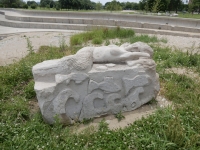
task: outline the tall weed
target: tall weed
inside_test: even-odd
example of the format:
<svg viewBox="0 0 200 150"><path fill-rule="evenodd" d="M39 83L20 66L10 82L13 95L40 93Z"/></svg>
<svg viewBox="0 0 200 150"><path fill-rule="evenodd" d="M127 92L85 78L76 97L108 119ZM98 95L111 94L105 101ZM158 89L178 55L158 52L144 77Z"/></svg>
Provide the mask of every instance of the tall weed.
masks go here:
<svg viewBox="0 0 200 150"><path fill-rule="evenodd" d="M70 38L70 45L73 46L77 45L81 45L91 40L93 44L102 44L103 40L109 39L120 38L126 38L131 37L135 35L134 31L131 29L125 29L118 27L117 28L111 29L106 28L102 28L96 29L92 31L78 34L74 35Z"/></svg>

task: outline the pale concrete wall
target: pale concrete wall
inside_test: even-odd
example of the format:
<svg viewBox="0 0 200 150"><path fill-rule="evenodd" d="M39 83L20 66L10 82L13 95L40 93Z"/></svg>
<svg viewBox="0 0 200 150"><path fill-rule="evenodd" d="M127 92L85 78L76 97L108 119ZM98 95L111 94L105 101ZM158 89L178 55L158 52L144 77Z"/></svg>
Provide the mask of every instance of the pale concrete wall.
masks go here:
<svg viewBox="0 0 200 150"><path fill-rule="evenodd" d="M118 26L126 28L133 28L136 32L147 33L156 33L156 32L169 34L169 31L191 32L196 33L200 33L200 19L189 19L179 18L160 16L154 16L134 15L116 14L112 13L80 12L53 12L41 11L25 10L5 9L8 11L4 11L4 9L0 9L0 14L5 15L6 20L0 20L0 25L11 27L26 28L54 29L82 30L91 30L98 27L102 26L106 27L111 28Z"/></svg>

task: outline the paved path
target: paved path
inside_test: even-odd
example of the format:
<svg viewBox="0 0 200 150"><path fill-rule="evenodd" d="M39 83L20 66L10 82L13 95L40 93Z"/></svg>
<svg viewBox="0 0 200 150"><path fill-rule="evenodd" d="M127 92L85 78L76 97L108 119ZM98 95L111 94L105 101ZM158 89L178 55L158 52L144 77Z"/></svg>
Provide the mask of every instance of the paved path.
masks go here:
<svg viewBox="0 0 200 150"><path fill-rule="evenodd" d="M0 35L11 34L21 33L28 32L69 32L69 30L65 30L51 29L40 29L26 28L16 28L10 27L0 26ZM70 32L73 32L77 30L75 30L70 30Z"/></svg>

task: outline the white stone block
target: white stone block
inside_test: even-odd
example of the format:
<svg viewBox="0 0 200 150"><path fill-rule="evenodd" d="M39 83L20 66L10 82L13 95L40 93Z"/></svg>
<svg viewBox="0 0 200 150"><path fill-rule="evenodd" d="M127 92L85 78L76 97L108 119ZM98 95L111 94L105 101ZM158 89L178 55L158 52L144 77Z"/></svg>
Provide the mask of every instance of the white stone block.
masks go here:
<svg viewBox="0 0 200 150"><path fill-rule="evenodd" d="M61 59L45 61L34 66L32 70L33 72L35 83L35 89L42 115L46 122L52 124L55 120L55 116L59 117L61 122L65 124L70 124L75 121L79 121L85 118L91 118L98 117L102 115L113 114L126 111L131 111L150 101L151 99L156 97L159 90L159 82L158 76L156 73L156 63L152 60L153 50L147 44L140 42L132 44L125 43L119 47L115 45L96 47L86 47L81 49L74 55L67 56Z"/></svg>

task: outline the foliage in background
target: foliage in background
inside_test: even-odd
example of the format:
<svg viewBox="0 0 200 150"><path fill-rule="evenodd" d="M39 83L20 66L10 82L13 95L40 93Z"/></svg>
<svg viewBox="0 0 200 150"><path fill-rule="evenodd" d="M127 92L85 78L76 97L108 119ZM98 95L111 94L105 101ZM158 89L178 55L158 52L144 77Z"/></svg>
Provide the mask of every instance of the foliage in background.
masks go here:
<svg viewBox="0 0 200 150"><path fill-rule="evenodd" d="M11 8L23 8L25 4L26 6L26 3L21 0L0 0L0 7Z"/></svg>
<svg viewBox="0 0 200 150"><path fill-rule="evenodd" d="M101 3L99 2L97 2L96 5L95 9L97 10L101 10L103 7Z"/></svg>
<svg viewBox="0 0 200 150"><path fill-rule="evenodd" d="M176 11L176 14L178 10L182 10L184 5L183 1L181 0L140 0L139 5L141 10L144 10L152 12L156 12L163 11L163 12L170 11L168 12L172 11Z"/></svg>
<svg viewBox="0 0 200 150"><path fill-rule="evenodd" d="M107 3L106 10L113 11L117 11L122 10L122 8L120 4L121 3L115 0L113 0L113 1L108 4Z"/></svg>

